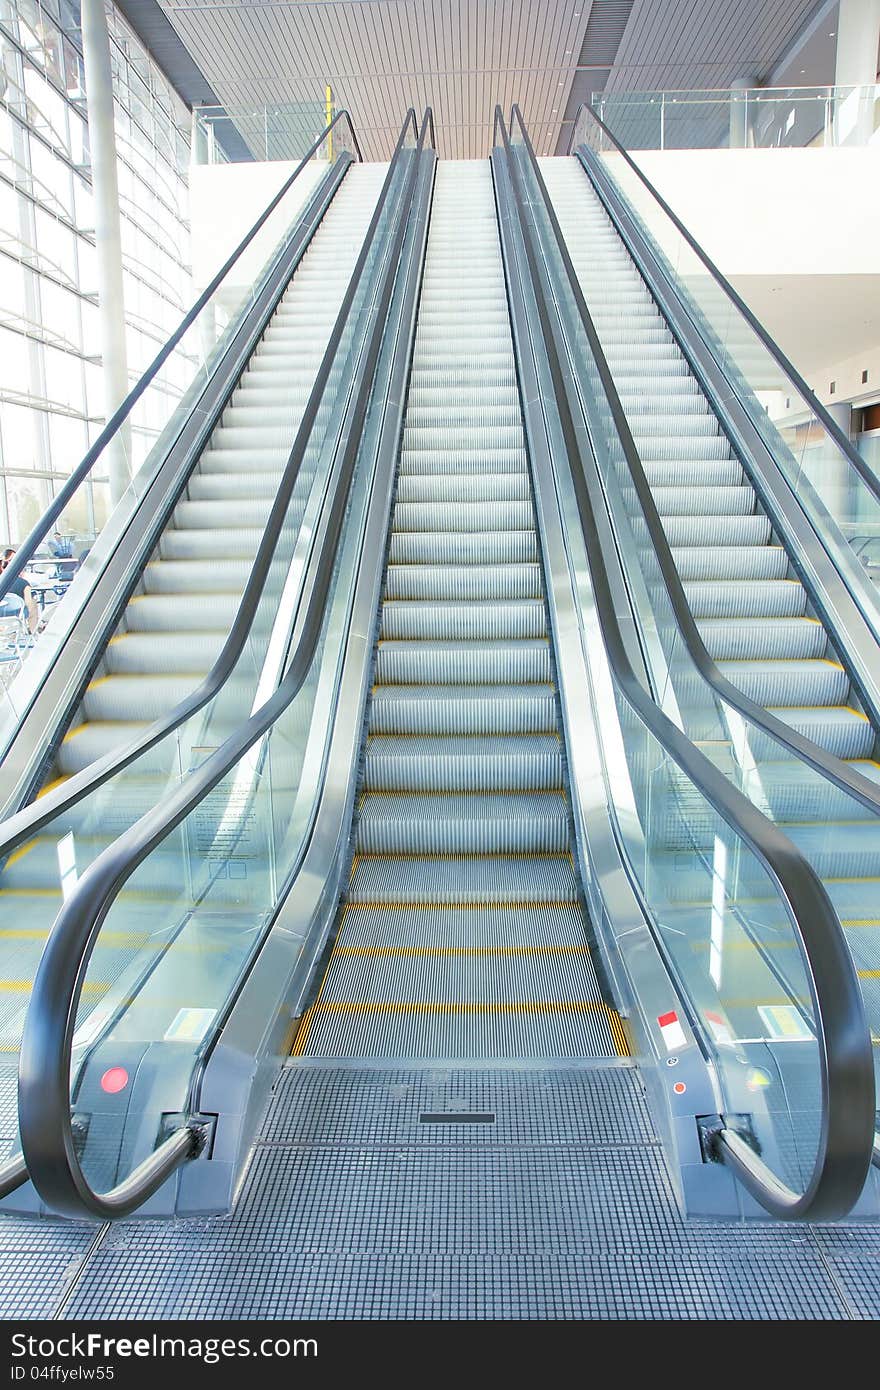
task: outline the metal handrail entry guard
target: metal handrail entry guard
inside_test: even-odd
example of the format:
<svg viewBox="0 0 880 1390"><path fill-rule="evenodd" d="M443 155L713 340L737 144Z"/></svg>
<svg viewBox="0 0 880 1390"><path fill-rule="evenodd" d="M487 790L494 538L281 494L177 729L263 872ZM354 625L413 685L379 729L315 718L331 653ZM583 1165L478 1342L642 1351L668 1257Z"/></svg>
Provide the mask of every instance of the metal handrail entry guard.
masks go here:
<svg viewBox="0 0 880 1390"><path fill-rule="evenodd" d="M538 307L562 427L574 484L596 605L601 617L609 661L620 692L672 759L764 866L780 893L804 962L816 1019L821 1076L822 1120L815 1164L803 1194L797 1194L778 1179L748 1144L725 1125L713 1136L713 1145L764 1209L780 1219L834 1220L849 1211L861 1193L870 1164L874 1135L874 1082L872 1049L860 987L842 929L822 883L793 843L752 805L657 706L632 670L601 560L599 533L584 478L584 463L567 398L534 243L534 230L500 107L494 117L502 138Z"/></svg>
<svg viewBox="0 0 880 1390"><path fill-rule="evenodd" d="M69 1216L119 1220L143 1204L185 1160L196 1156L204 1141L204 1129L198 1120L190 1120L164 1140L150 1156L109 1193L95 1193L84 1175L76 1151L71 1117L69 1076L77 1007L94 944L116 895L137 867L227 773L288 707L306 678L318 640L360 438L359 430L352 427L346 435L345 463L333 501L327 540L315 564L316 573L287 673L273 695L160 806L145 815L94 861L62 908L38 968L22 1039L19 1085L19 1114L23 1153L28 1172L41 1196L53 1210ZM415 184L418 165L414 157L407 173L394 245L388 259L366 365L353 408L356 420L363 420L369 396ZM418 138L414 155L422 150L429 125L427 114L419 131L413 110L408 111L397 149L411 125Z"/></svg>
<svg viewBox="0 0 880 1390"><path fill-rule="evenodd" d="M283 199L297 178L340 120L347 119L359 161L363 159L353 123L346 109L342 109L313 143L280 189L192 306L100 433L98 437L19 547L0 577L0 601L6 596L13 580L18 577L81 484L87 477L98 458L180 341L186 334L223 280Z"/></svg>

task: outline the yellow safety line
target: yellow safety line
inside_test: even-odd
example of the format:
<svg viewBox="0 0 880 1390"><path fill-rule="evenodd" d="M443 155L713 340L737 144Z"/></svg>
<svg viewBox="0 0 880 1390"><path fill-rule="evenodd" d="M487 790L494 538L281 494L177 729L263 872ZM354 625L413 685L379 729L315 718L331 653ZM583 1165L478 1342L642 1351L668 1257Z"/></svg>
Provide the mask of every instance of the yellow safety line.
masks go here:
<svg viewBox="0 0 880 1390"><path fill-rule="evenodd" d="M43 787L37 794L37 799L41 798L58 786L66 782L70 778L65 774L54 779Z"/></svg>
<svg viewBox="0 0 880 1390"><path fill-rule="evenodd" d="M399 1014L411 1012L433 1015L453 1014L458 1015L516 1014L537 1015L561 1013L565 1014L608 1013L612 1012L604 1001L524 1001L500 1003L496 1002L378 1001L360 1001L316 1000L312 1007L314 1011L331 1013L370 1014Z"/></svg>
<svg viewBox="0 0 880 1390"><path fill-rule="evenodd" d="M9 868L18 862L37 845L39 837L36 837L21 846L10 855L6 867Z"/></svg>
<svg viewBox="0 0 880 1390"><path fill-rule="evenodd" d="M564 954L589 955L587 944L539 945L499 946L448 947L444 946L408 947L384 947L338 946L333 953L342 956L365 958L399 958L448 956L467 957L518 956Z"/></svg>
<svg viewBox="0 0 880 1390"><path fill-rule="evenodd" d="M33 985L31 980L8 980L0 979L0 993L31 993ZM111 987L110 983L86 982L82 988L82 994L102 994L107 992Z"/></svg>
<svg viewBox="0 0 880 1390"><path fill-rule="evenodd" d="M880 970L858 970L858 977L861 979L880 979Z"/></svg>

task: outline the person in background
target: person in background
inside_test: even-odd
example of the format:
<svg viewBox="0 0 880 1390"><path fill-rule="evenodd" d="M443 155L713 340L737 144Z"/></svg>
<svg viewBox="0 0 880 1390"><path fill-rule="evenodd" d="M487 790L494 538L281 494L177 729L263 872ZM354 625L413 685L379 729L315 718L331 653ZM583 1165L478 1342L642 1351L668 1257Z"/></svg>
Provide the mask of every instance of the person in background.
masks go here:
<svg viewBox="0 0 880 1390"><path fill-rule="evenodd" d="M70 559L73 555L73 542L71 538L62 536L61 532L56 530L53 535L52 539L48 541L48 548L51 555L57 559Z"/></svg>
<svg viewBox="0 0 880 1390"><path fill-rule="evenodd" d="M27 614L28 630L32 634L36 631L39 623L39 606L28 581L21 575L13 580L7 593L0 602L0 616L5 617L15 616L24 608ZM8 547L0 560L0 573L5 570L15 551Z"/></svg>

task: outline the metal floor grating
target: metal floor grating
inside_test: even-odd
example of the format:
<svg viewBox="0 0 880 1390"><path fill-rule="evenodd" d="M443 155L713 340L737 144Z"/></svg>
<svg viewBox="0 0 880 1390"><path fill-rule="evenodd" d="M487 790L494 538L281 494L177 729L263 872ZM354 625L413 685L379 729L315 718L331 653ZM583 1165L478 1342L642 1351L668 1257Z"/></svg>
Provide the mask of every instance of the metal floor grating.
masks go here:
<svg viewBox="0 0 880 1390"><path fill-rule="evenodd" d="M880 1314L880 1229L862 1225L816 1228L757 1223L738 1225L686 1221L676 1209L634 1066L487 1069L309 1064L285 1068L265 1119L236 1210L230 1217L169 1222L146 1221L118 1224L86 1261L61 1315L71 1318L562 1319L874 1319ZM1 1306L5 1317L51 1316L97 1229L7 1219L0 1222ZM425 1112L493 1112L496 1124L419 1124Z"/></svg>

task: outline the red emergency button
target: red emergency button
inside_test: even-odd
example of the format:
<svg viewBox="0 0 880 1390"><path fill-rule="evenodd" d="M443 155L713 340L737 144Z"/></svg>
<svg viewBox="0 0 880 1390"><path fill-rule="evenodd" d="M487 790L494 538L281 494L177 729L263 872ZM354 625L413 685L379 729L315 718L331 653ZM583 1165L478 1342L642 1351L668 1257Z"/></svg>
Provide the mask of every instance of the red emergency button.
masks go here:
<svg viewBox="0 0 880 1390"><path fill-rule="evenodd" d="M130 1076L124 1067L116 1066L108 1069L101 1077L100 1084L103 1091L109 1094L117 1094L126 1088Z"/></svg>

